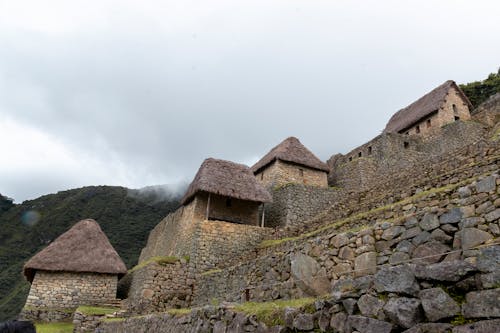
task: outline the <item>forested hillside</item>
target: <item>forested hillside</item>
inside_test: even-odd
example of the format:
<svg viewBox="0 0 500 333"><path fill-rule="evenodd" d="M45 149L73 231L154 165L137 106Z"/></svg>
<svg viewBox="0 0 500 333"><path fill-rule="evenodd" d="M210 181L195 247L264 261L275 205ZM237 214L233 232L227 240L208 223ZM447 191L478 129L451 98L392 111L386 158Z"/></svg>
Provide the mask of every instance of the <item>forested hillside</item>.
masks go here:
<svg viewBox="0 0 500 333"><path fill-rule="evenodd" d="M81 219L92 218L97 221L129 268L135 265L141 250L145 244L150 230L167 214L177 208L179 201L178 196L166 192L157 187L147 188L143 190L132 190L122 187L100 186L90 186L47 195L15 205L5 195L0 198L0 321L13 317L19 312L23 305L29 290L29 285L22 276L22 269L24 262Z"/></svg>
<svg viewBox="0 0 500 333"><path fill-rule="evenodd" d="M482 103L488 99L488 98L496 93L500 92L500 67L497 73L492 73L485 79L481 81L476 81L465 84L461 84L460 87L464 92L467 96L475 108Z"/></svg>

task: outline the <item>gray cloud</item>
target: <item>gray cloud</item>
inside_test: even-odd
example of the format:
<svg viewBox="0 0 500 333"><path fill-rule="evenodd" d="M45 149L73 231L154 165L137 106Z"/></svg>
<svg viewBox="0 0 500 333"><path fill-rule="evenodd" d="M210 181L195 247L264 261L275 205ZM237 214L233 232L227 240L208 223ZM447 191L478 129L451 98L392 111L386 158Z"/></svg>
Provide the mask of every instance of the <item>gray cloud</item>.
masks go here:
<svg viewBox="0 0 500 333"><path fill-rule="evenodd" d="M48 134L74 153L91 156L100 170L68 172L69 177L55 177L47 170L41 180L31 179L32 189L16 190L16 179L34 178L40 161L34 161L32 170L0 180L0 192L20 200L41 192L67 188L83 182L118 184L133 187L190 180L203 159L209 156L250 163L288 136L295 135L324 161L334 153L347 151L380 133L391 114L447 79L465 82L482 78L498 66L500 47L496 35L500 27L495 15L500 7L495 1L459 2L453 1L433 2L365 1L362 6L356 2L323 2L289 1L236 3L222 1L206 4L195 1L180 5L173 1L148 1L141 5L107 2L89 4L97 10L59 6L64 17L56 17L48 10L32 17L18 9L9 9L10 20L0 26L0 112L19 123ZM117 168L126 170L127 176L113 177Z"/></svg>

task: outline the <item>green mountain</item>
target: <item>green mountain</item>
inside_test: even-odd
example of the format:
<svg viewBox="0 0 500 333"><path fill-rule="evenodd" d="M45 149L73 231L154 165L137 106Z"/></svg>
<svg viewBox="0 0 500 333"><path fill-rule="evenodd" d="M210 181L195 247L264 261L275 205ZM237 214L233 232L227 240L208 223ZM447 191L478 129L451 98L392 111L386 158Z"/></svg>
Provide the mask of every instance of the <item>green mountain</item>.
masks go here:
<svg viewBox="0 0 500 333"><path fill-rule="evenodd" d="M497 73L492 73L485 79L481 81L476 81L465 84L461 84L460 87L464 92L467 96L475 108L485 101L491 96L499 92L500 92L500 67Z"/></svg>
<svg viewBox="0 0 500 333"><path fill-rule="evenodd" d="M145 246L149 232L158 222L179 205L179 197L163 187L151 187L139 190L131 190L123 187L103 186L90 186L47 195L15 205L10 198L0 195L0 321L15 317L24 305L29 289L29 284L22 275L22 267L27 260L81 219L92 218L98 222L110 241L129 268L135 265L141 250Z"/></svg>

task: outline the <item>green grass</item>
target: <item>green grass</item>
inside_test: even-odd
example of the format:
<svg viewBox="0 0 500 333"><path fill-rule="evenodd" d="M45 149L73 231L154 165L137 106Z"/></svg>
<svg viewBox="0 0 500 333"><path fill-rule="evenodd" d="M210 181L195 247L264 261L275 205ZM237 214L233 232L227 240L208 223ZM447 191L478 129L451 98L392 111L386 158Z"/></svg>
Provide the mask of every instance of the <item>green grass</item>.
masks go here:
<svg viewBox="0 0 500 333"><path fill-rule="evenodd" d="M181 316L186 315L191 313L192 309L188 308L182 308L178 309L170 309L165 312L167 313L176 316Z"/></svg>
<svg viewBox="0 0 500 333"><path fill-rule="evenodd" d="M121 322L125 320L127 318L120 318L122 317L118 318L119 317L115 318L105 318L100 320L103 322Z"/></svg>
<svg viewBox="0 0 500 333"><path fill-rule="evenodd" d="M176 263L180 261L180 258L171 256L154 256L156 257L152 257L145 261L135 266L129 270L128 269L128 273L132 273L152 263L156 263L160 265L165 265L172 264ZM188 258L185 259L188 261Z"/></svg>
<svg viewBox="0 0 500 333"><path fill-rule="evenodd" d="M38 333L72 333L73 331L73 324L70 322L56 322L52 323L35 323L36 331Z"/></svg>
<svg viewBox="0 0 500 333"><path fill-rule="evenodd" d="M103 307L82 306L81 306L76 309L76 311L88 315L104 315L111 314L119 310L119 308Z"/></svg>
<svg viewBox="0 0 500 333"><path fill-rule="evenodd" d="M284 315L283 311L286 307L299 308L305 308L314 311L313 306L316 299L314 298L300 298L302 299L280 300L268 302L248 302L236 305L234 310L251 315L255 315L258 320L263 322L270 326L280 325L284 324Z"/></svg>

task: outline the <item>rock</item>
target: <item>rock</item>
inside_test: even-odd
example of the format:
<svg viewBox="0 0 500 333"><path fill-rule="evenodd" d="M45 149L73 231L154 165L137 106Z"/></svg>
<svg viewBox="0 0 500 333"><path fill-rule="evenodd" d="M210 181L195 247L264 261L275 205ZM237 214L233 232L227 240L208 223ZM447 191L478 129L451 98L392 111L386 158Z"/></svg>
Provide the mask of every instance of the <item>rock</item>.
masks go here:
<svg viewBox="0 0 500 333"><path fill-rule="evenodd" d="M477 268L482 272L492 272L500 270L500 246L496 246L486 247L481 249L479 254L477 258Z"/></svg>
<svg viewBox="0 0 500 333"><path fill-rule="evenodd" d="M445 233L443 230L439 229L434 229L430 235L430 238L438 242L445 243L450 242L453 238Z"/></svg>
<svg viewBox="0 0 500 333"><path fill-rule="evenodd" d="M493 287L500 286L500 270L498 269L493 272L480 275L480 280L482 288L488 289Z"/></svg>
<svg viewBox="0 0 500 333"><path fill-rule="evenodd" d="M225 323L222 321L216 321L213 326L213 333L226 333L227 327L226 323Z"/></svg>
<svg viewBox="0 0 500 333"><path fill-rule="evenodd" d="M376 297L366 294L359 298L357 305L362 315L369 317L376 317L381 309L382 309L384 305L384 301Z"/></svg>
<svg viewBox="0 0 500 333"><path fill-rule="evenodd" d="M408 253L412 251L414 248L413 244L410 241L406 240L402 240L396 247L396 251Z"/></svg>
<svg viewBox="0 0 500 333"><path fill-rule="evenodd" d="M488 320L480 321L459 326L453 327L452 333L493 333L500 332L500 319L495 319L493 320Z"/></svg>
<svg viewBox="0 0 500 333"><path fill-rule="evenodd" d="M420 227L424 230L429 231L439 227L440 223L438 218L436 214L428 213L426 213L419 224Z"/></svg>
<svg viewBox="0 0 500 333"><path fill-rule="evenodd" d="M321 274L320 266L316 260L309 256L298 253L291 258L291 274L297 281L297 285L306 293L312 296L316 296L328 294L330 291L330 280L323 274Z"/></svg>
<svg viewBox="0 0 500 333"><path fill-rule="evenodd" d="M413 238L420 234L423 231L419 228L421 227L414 227L412 228L407 230L401 235L401 239L408 239Z"/></svg>
<svg viewBox="0 0 500 333"><path fill-rule="evenodd" d="M299 330L311 330L314 328L314 324L313 315L311 314L298 314L294 319L293 323L293 327Z"/></svg>
<svg viewBox="0 0 500 333"><path fill-rule="evenodd" d="M337 235L331 239L330 244L337 248L343 247L349 243L349 238L344 234L340 234L338 235Z"/></svg>
<svg viewBox="0 0 500 333"><path fill-rule="evenodd" d="M371 318L369 318L357 315L352 315L348 317L348 326L356 330L361 333L390 333L393 327L391 323Z"/></svg>
<svg viewBox="0 0 500 333"><path fill-rule="evenodd" d="M340 263L338 264L332 268L332 272L339 276L347 272L351 271L351 265L348 263Z"/></svg>
<svg viewBox="0 0 500 333"><path fill-rule="evenodd" d="M412 327L422 321L423 317L420 307L420 300L413 298L398 297L400 298L392 298L386 303L384 307L384 311L389 319L400 326L407 328Z"/></svg>
<svg viewBox="0 0 500 333"><path fill-rule="evenodd" d="M357 301L356 300L352 298L350 298L342 300L342 304L347 313L351 315L352 314L354 313Z"/></svg>
<svg viewBox="0 0 500 333"><path fill-rule="evenodd" d="M400 266L388 267L383 267L380 271L375 274L374 283L375 287L378 292L390 292L405 293L411 295L415 294L419 289L418 283L416 282L415 277L412 271L408 265L398 265Z"/></svg>
<svg viewBox="0 0 500 333"><path fill-rule="evenodd" d="M417 246L426 242L431 238L431 234L429 232L425 231L424 231L420 233L420 234L413 238L412 243Z"/></svg>
<svg viewBox="0 0 500 333"><path fill-rule="evenodd" d="M334 332L342 333L346 333L347 332L346 327L347 316L344 312L340 312L333 315L330 322L330 326L332 327Z"/></svg>
<svg viewBox="0 0 500 333"><path fill-rule="evenodd" d="M410 256L407 254L409 253L399 252L395 252L389 259L389 263L392 265L400 264L406 262L410 259Z"/></svg>
<svg viewBox="0 0 500 333"><path fill-rule="evenodd" d="M444 261L439 263L428 265L417 265L414 270L416 278L427 280L448 281L455 282L459 280L470 272L476 271L476 267L470 263L460 260L456 260L452 261Z"/></svg>
<svg viewBox="0 0 500 333"><path fill-rule="evenodd" d="M441 323L422 323L402 332L403 333L450 333L453 326L451 324Z"/></svg>
<svg viewBox="0 0 500 333"><path fill-rule="evenodd" d="M440 216L439 221L440 219L440 224L450 224L457 223L461 220L462 216L462 212L460 208L454 207L456 208L453 208L448 212Z"/></svg>
<svg viewBox="0 0 500 333"><path fill-rule="evenodd" d="M354 274L356 278L357 277L376 273L376 260L377 254L374 252L366 252L356 257L354 264L355 270Z"/></svg>
<svg viewBox="0 0 500 333"><path fill-rule="evenodd" d="M470 187L465 186L464 187L460 187L458 190L459 197L463 199L471 196L472 192L469 188Z"/></svg>
<svg viewBox="0 0 500 333"><path fill-rule="evenodd" d="M482 180L477 182L476 185L476 189L478 193L495 191L496 185L496 177L492 175L487 177Z"/></svg>
<svg viewBox="0 0 500 333"><path fill-rule="evenodd" d="M413 251L412 256L413 259L419 259L412 262L419 264L431 264L435 263L439 261L444 257L445 253L450 251L450 247L442 243L435 241L430 242L426 243L420 245Z"/></svg>
<svg viewBox="0 0 500 333"><path fill-rule="evenodd" d="M299 310L295 308L287 307L284 310L284 320L286 327L291 328L293 328L293 322L295 317L299 312Z"/></svg>
<svg viewBox="0 0 500 333"><path fill-rule="evenodd" d="M480 291L470 292L466 294L466 301L464 305L462 311L465 318L472 318L495 317L500 317L500 288L496 288L498 289L493 289Z"/></svg>
<svg viewBox="0 0 500 333"><path fill-rule="evenodd" d="M330 326L330 324L331 314L327 311L321 311L318 320L318 325L321 332L325 332L329 330Z"/></svg>
<svg viewBox="0 0 500 333"><path fill-rule="evenodd" d="M339 258L345 260L354 260L355 256L355 253L353 249L347 246L345 246L341 248L339 252Z"/></svg>
<svg viewBox="0 0 500 333"><path fill-rule="evenodd" d="M335 280L332 284L332 296L335 301L340 300L347 297L357 297L358 295L357 291L354 286L354 282L352 279L348 278L347 279Z"/></svg>
<svg viewBox="0 0 500 333"><path fill-rule="evenodd" d="M438 321L443 318L451 317L457 315L460 311L460 307L443 289L439 288L432 288L430 289L422 290L418 293L426 316L431 322Z"/></svg>
<svg viewBox="0 0 500 333"><path fill-rule="evenodd" d="M381 238L385 240L391 240L402 234L405 230L405 228L401 226L393 226L388 229L384 230L383 234L382 234Z"/></svg>
<svg viewBox="0 0 500 333"><path fill-rule="evenodd" d="M499 208L485 215L485 218L487 222L492 222L499 219L500 217L500 208Z"/></svg>
<svg viewBox="0 0 500 333"><path fill-rule="evenodd" d="M480 245L489 240L493 238L493 236L487 232L474 228L465 228L462 232L462 236L461 240L462 244L462 249L467 250L472 248L478 245Z"/></svg>

